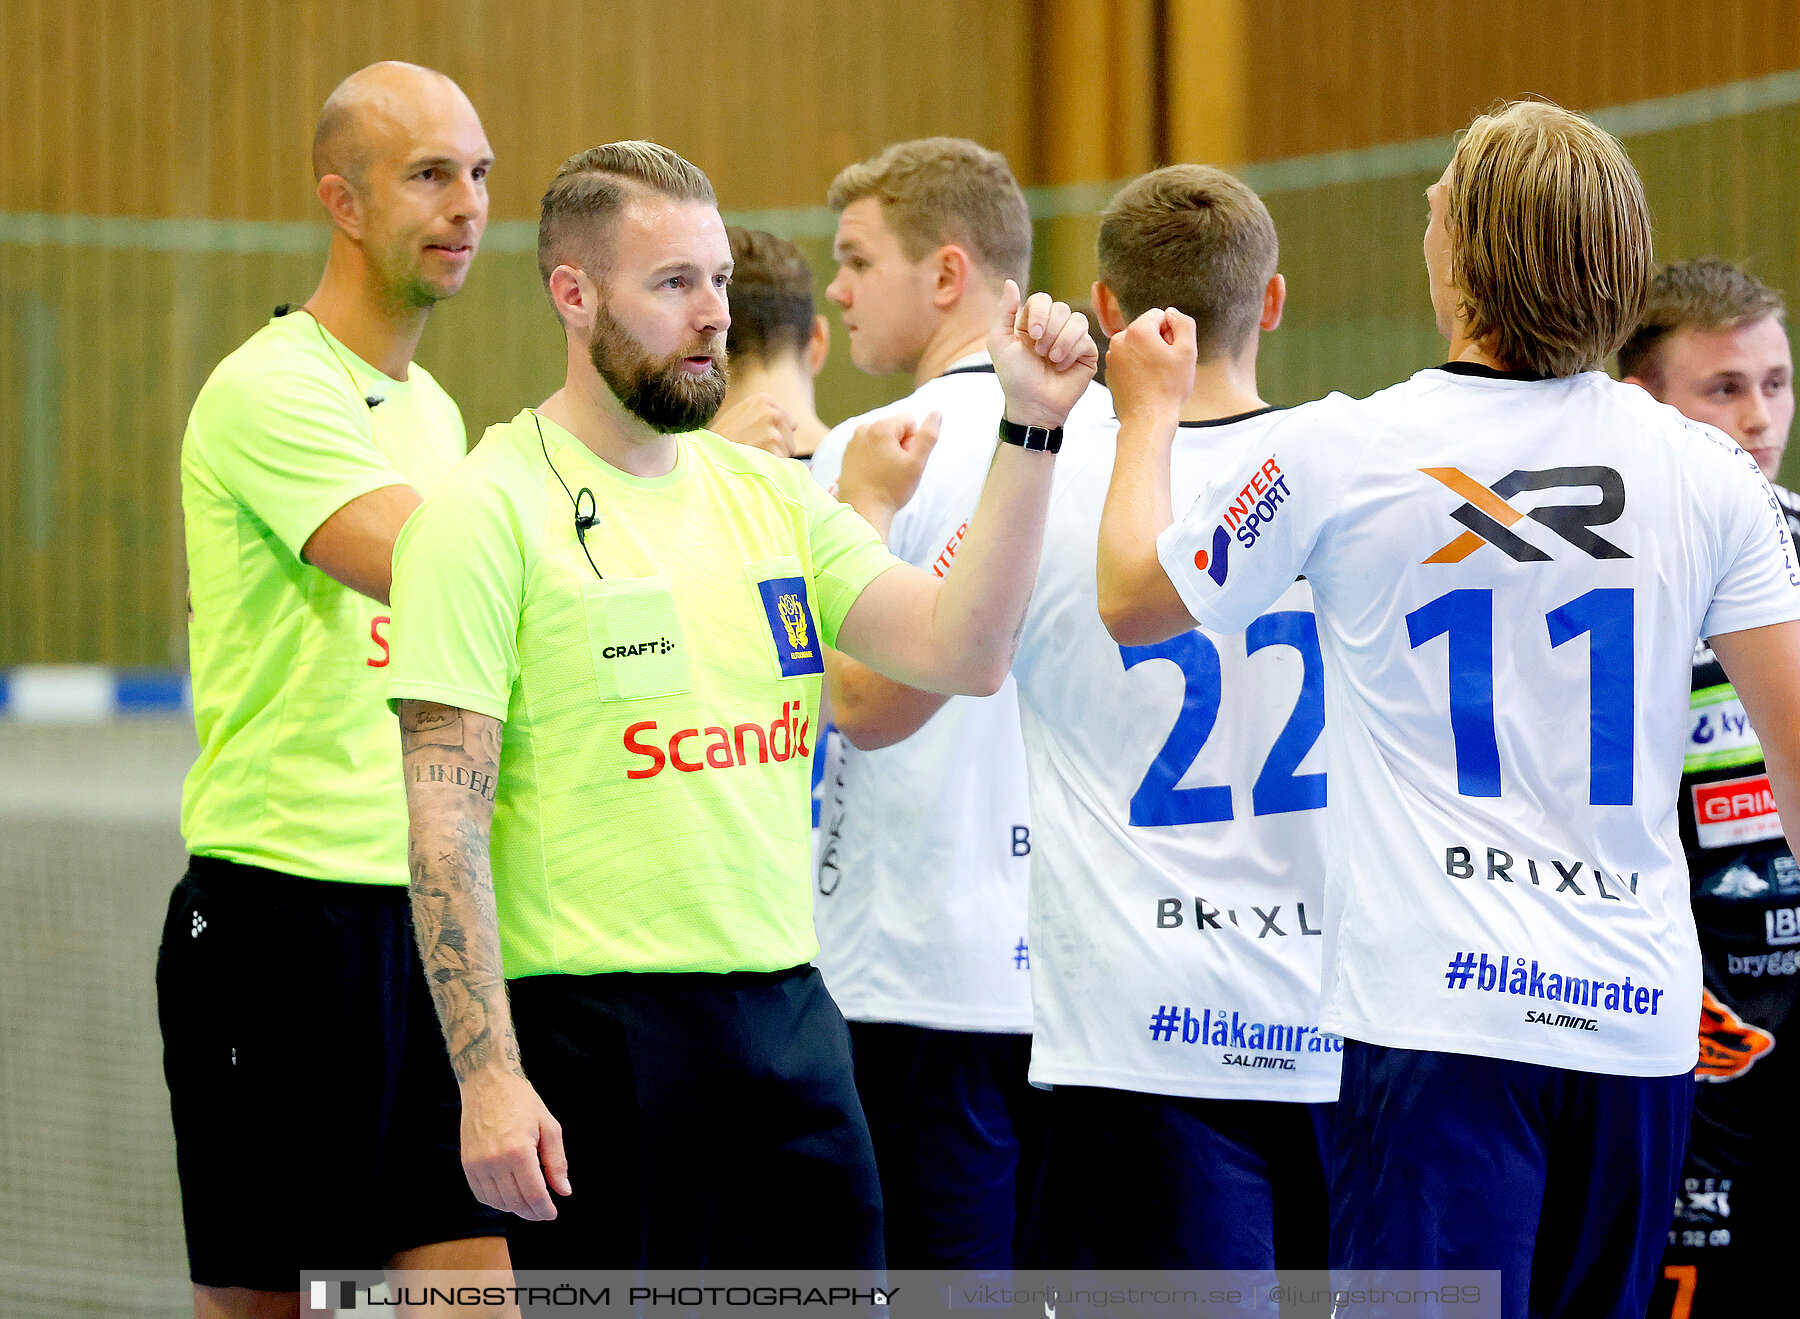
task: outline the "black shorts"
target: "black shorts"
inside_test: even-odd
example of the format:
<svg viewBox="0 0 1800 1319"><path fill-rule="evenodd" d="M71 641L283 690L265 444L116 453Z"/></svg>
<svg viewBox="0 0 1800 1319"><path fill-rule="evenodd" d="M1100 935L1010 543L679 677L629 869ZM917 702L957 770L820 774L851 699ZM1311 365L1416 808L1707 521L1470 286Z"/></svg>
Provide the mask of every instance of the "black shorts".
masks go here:
<svg viewBox="0 0 1800 1319"><path fill-rule="evenodd" d="M460 1162L460 1100L414 942L405 888L311 880L197 856L171 897L158 960L158 1000L192 1281L207 1286L294 1292L302 1269L376 1269L397 1251L435 1242L503 1234L507 1216L480 1204L468 1188Z"/></svg>
<svg viewBox="0 0 1800 1319"><path fill-rule="evenodd" d="M856 1022L849 1024L859 1096L868 1119L882 1181L888 1266L899 1269L1016 1269L1042 1263L1036 1208L1051 1095L1028 1084L1031 1035L943 1030L898 1023Z"/></svg>
<svg viewBox="0 0 1800 1319"><path fill-rule="evenodd" d="M875 1270L883 1265L881 1197L869 1132L855 1089L846 1026L815 968L804 966L780 972L553 975L512 980L508 987L524 1070L563 1130L573 1194L557 1198L558 1218L547 1222L516 1221L509 1233L513 1262L520 1269L623 1268L821 1268Z"/></svg>

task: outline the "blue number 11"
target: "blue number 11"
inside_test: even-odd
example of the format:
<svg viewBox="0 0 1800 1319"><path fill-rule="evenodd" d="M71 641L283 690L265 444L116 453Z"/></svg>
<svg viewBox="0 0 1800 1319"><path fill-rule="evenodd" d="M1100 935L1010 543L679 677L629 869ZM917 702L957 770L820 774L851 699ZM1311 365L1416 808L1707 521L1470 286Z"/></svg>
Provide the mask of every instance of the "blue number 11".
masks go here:
<svg viewBox="0 0 1800 1319"><path fill-rule="evenodd" d="M1589 636L1590 734L1590 805L1631 805L1633 798L1634 702L1634 597L1630 588L1592 589L1545 616L1552 648L1585 634ZM1441 635L1446 636L1452 734L1456 757L1459 794L1470 797L1497 797L1502 794L1494 706L1493 639L1493 590L1485 588L1452 590L1407 615L1409 642L1415 649Z"/></svg>

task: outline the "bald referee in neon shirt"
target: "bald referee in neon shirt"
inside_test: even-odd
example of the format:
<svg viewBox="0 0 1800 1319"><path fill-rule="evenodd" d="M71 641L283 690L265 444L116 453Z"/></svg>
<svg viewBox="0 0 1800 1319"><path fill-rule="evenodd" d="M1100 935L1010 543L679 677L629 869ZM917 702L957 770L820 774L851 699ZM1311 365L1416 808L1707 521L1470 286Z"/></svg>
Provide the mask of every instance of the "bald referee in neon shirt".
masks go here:
<svg viewBox="0 0 1800 1319"><path fill-rule="evenodd" d="M1082 317L1039 293L1023 306L1011 285L987 341L1008 401L987 486L953 570L942 580L893 558L869 523L817 487L802 466L704 432L721 399L731 251L707 177L664 147L627 141L567 161L543 199L539 265L567 338L567 381L545 404L495 428L409 523L396 550L393 696L398 699L412 819L413 884L421 944L463 1090L464 1164L481 1198L530 1220L511 1230L521 1267L880 1266L880 1186L851 1071L847 1031L815 968L808 868L810 739L815 736L825 644L919 688L987 694L1003 683L1033 580L1060 425L1090 379L1097 354ZM846 462L839 488L891 511L910 495L933 435L924 425L871 433Z"/></svg>
<svg viewBox="0 0 1800 1319"><path fill-rule="evenodd" d="M475 109L451 79L430 70L389 61L353 73L326 100L314 140L315 175L333 230L323 279L306 305L277 315L215 370L196 401L182 446L181 474L192 609L190 632L199 757L185 784L181 827L193 859L171 900L158 967L158 994L197 1316L297 1315L302 1268L505 1268L499 1216L472 1198L458 1167L456 1092L414 950L406 901L405 806L393 720L384 707L392 543L421 496L462 457L467 439L456 404L412 358L433 306L461 289L486 223L490 149Z"/></svg>

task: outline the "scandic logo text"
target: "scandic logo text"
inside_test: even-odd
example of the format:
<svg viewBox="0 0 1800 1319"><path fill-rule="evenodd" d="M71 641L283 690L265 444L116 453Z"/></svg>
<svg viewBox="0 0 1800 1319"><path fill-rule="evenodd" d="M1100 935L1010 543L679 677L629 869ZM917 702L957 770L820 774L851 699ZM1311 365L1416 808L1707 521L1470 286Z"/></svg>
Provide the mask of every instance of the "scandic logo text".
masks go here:
<svg viewBox="0 0 1800 1319"><path fill-rule="evenodd" d="M669 765L681 773L746 766L753 756L756 764L794 760L809 764L812 751L807 741L811 720L801 717L800 701L783 701L779 718L765 726L751 722L679 729L667 738L665 751L657 721L648 719L625 727L622 744L632 755L645 758L647 763L627 770L626 778L636 780L656 777ZM701 760L689 758L688 744L706 739Z"/></svg>
<svg viewBox="0 0 1800 1319"><path fill-rule="evenodd" d="M1271 458L1261 466L1226 509L1222 523L1214 530L1211 550L1196 550L1194 561L1196 568L1207 572L1217 585L1224 586L1228 571L1228 556L1232 534L1246 548L1252 547L1266 525L1274 519L1280 505L1290 493L1286 478L1275 459Z"/></svg>

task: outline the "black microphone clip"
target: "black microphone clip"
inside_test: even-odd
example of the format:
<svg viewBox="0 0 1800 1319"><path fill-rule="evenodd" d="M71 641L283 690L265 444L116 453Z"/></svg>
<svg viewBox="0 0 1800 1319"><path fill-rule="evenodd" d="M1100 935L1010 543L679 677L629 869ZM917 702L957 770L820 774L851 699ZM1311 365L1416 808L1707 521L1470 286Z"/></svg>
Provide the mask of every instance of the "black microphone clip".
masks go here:
<svg viewBox="0 0 1800 1319"><path fill-rule="evenodd" d="M589 488L583 487L578 491L574 502L575 512L575 526L579 536L599 522L595 504L595 497Z"/></svg>
<svg viewBox="0 0 1800 1319"><path fill-rule="evenodd" d="M368 408L372 410L385 401L385 396L368 395L363 400Z"/></svg>

